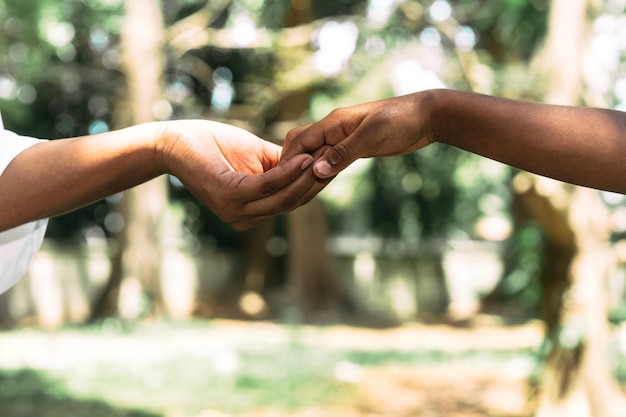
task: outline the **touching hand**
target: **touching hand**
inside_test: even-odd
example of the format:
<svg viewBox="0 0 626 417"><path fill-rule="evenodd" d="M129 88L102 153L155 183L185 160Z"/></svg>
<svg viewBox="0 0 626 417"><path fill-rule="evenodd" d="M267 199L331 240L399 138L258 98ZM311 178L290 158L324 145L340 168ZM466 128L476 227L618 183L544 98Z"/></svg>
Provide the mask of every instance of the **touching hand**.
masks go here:
<svg viewBox="0 0 626 417"><path fill-rule="evenodd" d="M357 159L365 157L380 157L404 154L424 147L433 141L429 124L430 101L425 99L428 95L416 94L381 100L333 110L328 116L315 123L294 129L287 134L282 157L288 161L303 153L312 154L316 151L321 152L321 156L317 157L313 170L318 178L330 178L336 175Z"/></svg>
<svg viewBox="0 0 626 417"><path fill-rule="evenodd" d="M210 208L224 221L237 230L244 230L271 216L285 213L307 202L315 194L310 191L316 184L316 178L309 167L313 161L313 157L307 154L297 155L279 166L281 147L258 137L240 128L216 122L195 120L168 122L162 134L162 151L168 171L174 175L200 200Z"/></svg>

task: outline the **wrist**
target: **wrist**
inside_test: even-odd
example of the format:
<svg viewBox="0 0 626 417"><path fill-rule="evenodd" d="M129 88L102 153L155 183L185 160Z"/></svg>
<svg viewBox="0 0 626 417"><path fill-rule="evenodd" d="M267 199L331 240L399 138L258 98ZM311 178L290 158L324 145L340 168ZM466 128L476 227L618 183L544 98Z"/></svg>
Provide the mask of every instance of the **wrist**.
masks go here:
<svg viewBox="0 0 626 417"><path fill-rule="evenodd" d="M424 115L427 124L426 131L427 139L429 143L442 142L440 143L450 144L450 123L449 112L450 106L453 101L452 95L454 94L453 90L443 89L435 89L420 93L420 114Z"/></svg>
<svg viewBox="0 0 626 417"><path fill-rule="evenodd" d="M172 122L155 122L150 124L153 131L152 138L153 138L152 143L155 163L163 173L175 175L176 157L176 149L180 136L180 132L175 128L176 124Z"/></svg>

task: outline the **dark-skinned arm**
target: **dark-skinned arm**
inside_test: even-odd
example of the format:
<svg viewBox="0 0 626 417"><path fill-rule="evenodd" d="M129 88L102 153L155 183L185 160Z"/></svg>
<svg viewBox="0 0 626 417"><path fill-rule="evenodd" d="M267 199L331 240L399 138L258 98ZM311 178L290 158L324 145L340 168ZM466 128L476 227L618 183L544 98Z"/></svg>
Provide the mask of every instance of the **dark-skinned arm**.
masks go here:
<svg viewBox="0 0 626 417"><path fill-rule="evenodd" d="M571 183L626 194L626 164L622 161L626 151L626 116L623 112L605 109L551 105L512 100L453 90L430 90L423 92L336 109L319 122L292 130L287 136L282 158L288 160L301 153L309 153L326 146L327 148L314 164L314 172L320 178L332 178L358 158L398 155L414 151L436 142L447 144L534 173Z"/></svg>

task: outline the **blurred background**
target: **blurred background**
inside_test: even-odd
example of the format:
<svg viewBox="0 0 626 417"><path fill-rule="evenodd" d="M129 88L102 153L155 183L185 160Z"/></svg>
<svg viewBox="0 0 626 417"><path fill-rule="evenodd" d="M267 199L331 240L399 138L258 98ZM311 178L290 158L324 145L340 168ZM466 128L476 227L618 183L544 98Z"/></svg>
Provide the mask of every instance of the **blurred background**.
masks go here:
<svg viewBox="0 0 626 417"><path fill-rule="evenodd" d="M175 177L164 177L50 221L46 240L26 279L0 298L0 415L13 417L90 416L197 417L222 416L624 416L626 376L626 245L626 208L624 196L575 187L525 173L440 144L402 157L357 161L308 205L242 233L234 232L191 196ZM0 5L0 101L6 128L23 135L52 139L96 133L153 120L207 118L237 125L279 144L290 129L325 116L334 108L431 88L447 87L525 100L623 109L626 105L626 0L161 0L4 0Z"/></svg>

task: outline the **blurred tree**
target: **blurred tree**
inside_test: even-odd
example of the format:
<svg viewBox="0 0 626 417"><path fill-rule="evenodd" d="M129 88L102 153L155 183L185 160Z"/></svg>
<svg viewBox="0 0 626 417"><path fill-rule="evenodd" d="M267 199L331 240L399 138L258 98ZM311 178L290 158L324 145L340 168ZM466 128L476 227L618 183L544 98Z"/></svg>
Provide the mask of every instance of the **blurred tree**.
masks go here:
<svg viewBox="0 0 626 417"><path fill-rule="evenodd" d="M297 306L307 318L320 313L337 315L344 297L333 266L333 262L327 248L328 235L323 207L316 198L308 204L297 209L288 215L288 240L289 244L288 261L288 277L291 293ZM308 114L313 85L309 87L299 90L288 99L282 99L276 113L290 114L295 126ZM310 24L312 17L311 13L312 5L310 0L292 0L291 5L285 19L285 27L291 27Z"/></svg>
<svg viewBox="0 0 626 417"><path fill-rule="evenodd" d="M334 107L446 84L494 93L500 84L510 91L527 93L533 89L528 84L496 82L494 72L482 62L500 64L527 56L542 32L541 2L528 3L509 1L503 7L498 1L485 10L472 1L459 2L452 17L452 5L445 1L372 2L360 0L331 3L313 0L281 1L194 2L180 3L173 0L166 3L166 14L172 23L166 39L173 53L168 71L168 94L176 117L205 116L239 124L264 136L280 140L288 128L323 116ZM434 147L421 153L376 161L369 164L355 186L348 181L335 180L337 192L330 192L324 200L332 235L355 234L367 239L371 236L382 236L389 241L427 242L430 238L443 242L449 236L482 237L476 227L477 222L486 217L506 218L508 191L502 183L508 176L506 169L496 169L451 148ZM330 270L325 253L316 254L321 274L305 266L296 253L298 247L323 250L323 241L298 245L294 235L283 236L290 239L289 279L295 279L292 288L308 288L306 297L315 294L336 294ZM182 190L174 189L173 195L186 206L188 227L203 240L215 242L218 247L242 248L241 235L232 233ZM265 226L243 237L256 236L246 245L247 253L254 253L245 269L244 283L257 292L267 280L268 262L265 249L272 234L282 234L281 228ZM513 26L520 41L519 49L505 46L511 34L504 31ZM328 289L312 292L305 281ZM428 242L420 247L437 247Z"/></svg>
<svg viewBox="0 0 626 417"><path fill-rule="evenodd" d="M613 378L606 353L609 334L608 311L608 278L615 269L617 259L610 246L611 225L609 212L598 191L564 184L544 178L521 174L516 181L520 211L527 220L537 222L545 231L546 239L541 280L543 288L542 315L545 321L548 353L545 369L541 378L537 407L537 415L572 415L606 417L619 416L623 411L622 405L616 403L618 389ZM598 15L595 2L587 0L554 0L551 5L549 30L545 48L538 59L546 74L546 101L554 104L573 105L581 104L584 81L582 70L589 56L591 16Z"/></svg>
<svg viewBox="0 0 626 417"><path fill-rule="evenodd" d="M121 13L119 2L86 1L72 0L60 3L52 1L30 2L7 0L0 5L0 20L3 36L0 36L0 98L6 126L20 134L52 139L81 135L108 129L115 121L111 108L120 90L121 77L117 69L118 55L115 48L117 35L117 20ZM51 219L46 236L59 240L84 243L89 237L102 237L111 233L108 216L112 209L111 200L103 200L73 213Z"/></svg>
<svg viewBox="0 0 626 417"><path fill-rule="evenodd" d="M165 313L163 297L161 290L161 220L167 206L167 178L162 176L125 192L121 204L120 215L124 225L117 237L118 246L113 258L112 276L95 306L93 316L121 314L124 318L133 319L144 313L160 315ZM164 70L164 54L162 50L164 31L161 3L157 0L126 0L126 14L122 27L122 40L121 60L126 80L127 93L117 108L117 128L154 121L155 110L163 98L161 86ZM144 295L149 299L148 306L143 305Z"/></svg>
<svg viewBox="0 0 626 417"><path fill-rule="evenodd" d="M313 6L309 1L294 0L286 2L235 2L222 4L220 12L213 3L208 3L169 29L170 46L183 64L177 66L177 78L185 72L196 80L194 99L200 104L200 108L190 111L200 111L204 117L220 118L229 123L239 124L267 138L280 142L288 129L302 124L306 119L312 93L325 79L311 64L310 44L315 28L322 23L311 22ZM261 293L277 282L289 285L291 297L297 308L309 316L321 310L335 309L344 297L333 271L331 258L326 249L326 232L322 222L310 222L310 216L323 221L322 205L312 203L289 215L285 229L276 223L268 222L234 238L223 239L234 243L234 247L243 249L244 258L243 275L243 294ZM198 232L217 237L214 223L205 215L202 222L207 226ZM277 280L274 276L277 270L271 257L287 263L287 272ZM289 250L277 249L276 242L287 241ZM178 115L189 117L190 107L179 109Z"/></svg>
<svg viewBox="0 0 626 417"><path fill-rule="evenodd" d="M335 3L319 0L165 0L160 3L167 27L165 35L164 100L156 108L160 117L210 117L243 126L267 138L279 141L289 127L325 116L333 107L444 85L515 98L541 99L541 89L527 64L546 32L548 0L367 1L343 0ZM118 119L130 113L111 111L125 87L120 70L119 20L124 10L122 0L83 0L26 2L7 0L0 4L3 34L0 43L0 97L7 126L21 133L52 138L86 133L139 121ZM413 155L358 163L354 174L347 172L335 180L321 197L331 235L356 235L366 240L381 236L389 242L404 241L410 249L429 247L432 240L443 241L449 238L491 238L479 226L484 219L509 220L509 170L445 147L433 147ZM264 276L260 281L254 273L242 278L243 284L258 292L266 285L284 285L288 268L279 269L279 278L269 278L272 263L285 262L285 250L292 250L292 271L305 279L294 281L301 294L316 293L320 302L340 296L332 284L321 232L312 243L305 228L286 228L282 219L267 226L252 240L229 229L171 179L171 195L186 214L184 228L191 245L233 251L248 247L263 258L252 270ZM133 223L131 216L115 212L116 196L51 222L49 236L87 240L91 237L111 236L119 232L122 218ZM317 273L294 255L317 248ZM568 222L561 218L553 224L566 230ZM307 285L316 283L320 276L325 277L315 291ZM319 212L293 214L318 218ZM289 234L295 229L303 230L299 238ZM156 194L162 205L162 182ZM141 110L155 110L151 105L141 105ZM267 247L273 247L271 259L267 258ZM158 92L149 92L145 97L158 97ZM160 294L155 286L153 296L156 301ZM156 75L152 87L160 86ZM564 231L565 241L573 238Z"/></svg>

